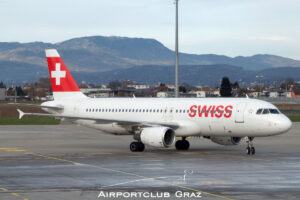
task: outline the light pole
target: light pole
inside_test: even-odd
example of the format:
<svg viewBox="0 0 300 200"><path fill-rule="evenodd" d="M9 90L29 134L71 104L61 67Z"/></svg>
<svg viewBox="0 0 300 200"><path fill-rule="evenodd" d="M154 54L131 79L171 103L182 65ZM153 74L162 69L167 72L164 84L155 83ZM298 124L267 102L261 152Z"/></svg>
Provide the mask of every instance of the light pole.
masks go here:
<svg viewBox="0 0 300 200"><path fill-rule="evenodd" d="M12 90L14 93L14 101L16 104L17 100L17 92L16 88L17 86L13 83L15 83L12 79L12 85L11 83L12 87L11 85ZM14 85L15 85L15 86L14 87Z"/></svg>
<svg viewBox="0 0 300 200"><path fill-rule="evenodd" d="M258 75L255 77L259 80L260 86L260 94L261 96L262 88L262 79L265 77L262 75Z"/></svg>
<svg viewBox="0 0 300 200"><path fill-rule="evenodd" d="M179 96L179 91L178 74L178 65L179 61L178 48L178 1L180 0L175 0L176 10L176 20L175 37L175 97L178 98Z"/></svg>

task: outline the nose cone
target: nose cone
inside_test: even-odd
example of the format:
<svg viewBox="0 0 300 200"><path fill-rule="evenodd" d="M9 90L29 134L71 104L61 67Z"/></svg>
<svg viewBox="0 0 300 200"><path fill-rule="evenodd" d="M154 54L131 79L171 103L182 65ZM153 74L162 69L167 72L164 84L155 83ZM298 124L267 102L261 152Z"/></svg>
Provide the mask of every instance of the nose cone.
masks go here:
<svg viewBox="0 0 300 200"><path fill-rule="evenodd" d="M287 117L283 115L282 118L279 123L279 127L281 131L281 133L284 133L290 130L292 126L292 124L291 120Z"/></svg>

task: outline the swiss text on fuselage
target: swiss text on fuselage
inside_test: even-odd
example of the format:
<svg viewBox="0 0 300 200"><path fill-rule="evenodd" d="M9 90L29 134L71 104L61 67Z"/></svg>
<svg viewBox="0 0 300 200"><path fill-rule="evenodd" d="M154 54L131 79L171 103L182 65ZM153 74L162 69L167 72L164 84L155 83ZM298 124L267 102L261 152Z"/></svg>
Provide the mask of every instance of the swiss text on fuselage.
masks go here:
<svg viewBox="0 0 300 200"><path fill-rule="evenodd" d="M231 105L225 105L227 106L219 105L194 105L190 106L190 111L188 115L191 117L197 117L195 116L202 117L211 117L222 118L220 117L230 118L232 115L233 106Z"/></svg>

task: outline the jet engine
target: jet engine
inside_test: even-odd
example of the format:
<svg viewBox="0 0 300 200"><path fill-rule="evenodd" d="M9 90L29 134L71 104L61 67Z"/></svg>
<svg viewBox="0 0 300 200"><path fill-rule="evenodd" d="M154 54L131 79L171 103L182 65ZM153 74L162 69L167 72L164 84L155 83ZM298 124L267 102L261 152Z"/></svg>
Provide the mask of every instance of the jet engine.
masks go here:
<svg viewBox="0 0 300 200"><path fill-rule="evenodd" d="M216 137L210 137L211 141L218 144L223 145L229 146L234 145L238 145L241 141L241 137L228 137L218 136Z"/></svg>
<svg viewBox="0 0 300 200"><path fill-rule="evenodd" d="M148 128L144 128L141 133L140 136L141 142L143 142L145 144L155 147L168 147L172 145L174 143L175 139L175 131L167 127L150 127Z"/></svg>

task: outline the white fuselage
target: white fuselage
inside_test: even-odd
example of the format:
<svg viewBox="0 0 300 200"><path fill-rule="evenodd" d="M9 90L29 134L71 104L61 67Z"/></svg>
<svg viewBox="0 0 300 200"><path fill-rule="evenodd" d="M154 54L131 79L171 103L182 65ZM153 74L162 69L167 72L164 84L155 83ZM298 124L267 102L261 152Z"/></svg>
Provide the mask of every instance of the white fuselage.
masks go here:
<svg viewBox="0 0 300 200"><path fill-rule="evenodd" d="M62 114L64 115L86 117L93 117L111 119L150 122L173 122L181 125L175 131L176 136L220 136L241 137L250 136L254 137L275 135L283 133L287 131L291 128L291 122L286 116L281 113L266 113L256 114L259 109L278 109L270 103L261 100L242 98L102 98L97 99L89 98L82 99L70 100L46 102L42 105L59 105L64 107ZM92 120L76 120L76 123L101 130L109 133L122 134L133 134L132 126L127 127L116 123L98 123ZM44 109L49 112L55 112L49 109Z"/></svg>

